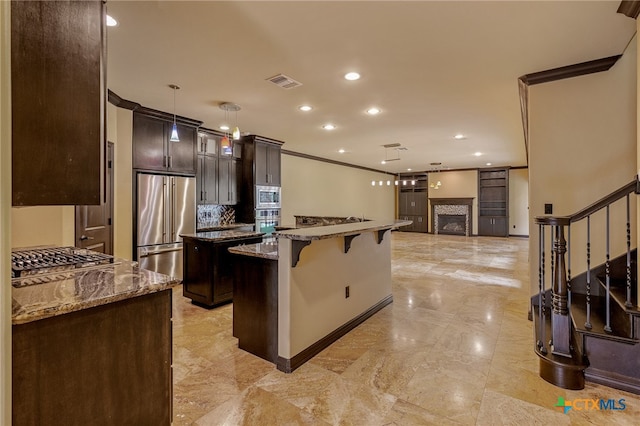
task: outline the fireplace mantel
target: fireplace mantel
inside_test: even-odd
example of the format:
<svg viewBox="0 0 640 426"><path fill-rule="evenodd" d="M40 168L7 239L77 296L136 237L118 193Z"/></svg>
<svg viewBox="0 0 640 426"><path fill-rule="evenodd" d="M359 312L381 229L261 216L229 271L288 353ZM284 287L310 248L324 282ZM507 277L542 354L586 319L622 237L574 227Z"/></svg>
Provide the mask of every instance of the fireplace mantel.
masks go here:
<svg viewBox="0 0 640 426"><path fill-rule="evenodd" d="M474 198L429 198L431 205L473 205Z"/></svg>
<svg viewBox="0 0 640 426"><path fill-rule="evenodd" d="M466 197L464 198L429 198L431 206L432 230L432 234L452 234L469 236L472 232L472 207L474 198L470 197ZM450 216L448 219L452 218L451 216L464 216L464 231L448 232L439 228L439 216Z"/></svg>

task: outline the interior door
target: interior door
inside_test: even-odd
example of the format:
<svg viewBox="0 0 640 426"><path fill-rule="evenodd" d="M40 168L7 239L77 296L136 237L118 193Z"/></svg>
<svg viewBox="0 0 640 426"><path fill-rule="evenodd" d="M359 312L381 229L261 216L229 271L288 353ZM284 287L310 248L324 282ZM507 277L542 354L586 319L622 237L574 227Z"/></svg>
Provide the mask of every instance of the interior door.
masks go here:
<svg viewBox="0 0 640 426"><path fill-rule="evenodd" d="M113 226L112 222L113 212L113 143L108 141L105 170L106 171L105 182L105 197L100 205L84 205L75 207L75 247L84 248L111 255L113 255Z"/></svg>

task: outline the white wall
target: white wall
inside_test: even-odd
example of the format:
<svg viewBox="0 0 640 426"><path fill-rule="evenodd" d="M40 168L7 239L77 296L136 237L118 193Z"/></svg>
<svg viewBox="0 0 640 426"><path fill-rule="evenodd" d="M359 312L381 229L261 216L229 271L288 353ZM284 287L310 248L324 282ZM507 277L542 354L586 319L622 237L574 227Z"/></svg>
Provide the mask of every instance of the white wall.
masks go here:
<svg viewBox="0 0 640 426"><path fill-rule="evenodd" d="M11 45L10 36L10 2L0 1L0 8L0 280L2 284L0 292L0 378L0 425L11 425L11 350L12 346L11 333L11 318L12 306L10 278L11 219L11 114L10 49Z"/></svg>
<svg viewBox="0 0 640 426"><path fill-rule="evenodd" d="M472 235L476 235L478 227L478 206L477 202L478 192L478 174L476 170L470 170L468 171L456 171L434 172L428 174L429 185L440 181L442 185L437 190L429 187L428 194L428 198L473 198L472 213ZM431 205L429 202L429 231L434 232L431 228Z"/></svg>
<svg viewBox="0 0 640 426"><path fill-rule="evenodd" d="M553 203L553 216L573 214L633 180L637 170L636 161L636 79L636 39L634 38L618 62L608 71L533 86L529 88L529 114L530 136L529 149L530 265L532 277L537 277L538 257L538 231L534 221L535 217L544 215L544 203ZM577 259L576 253L572 249L573 275L586 270L584 262ZM572 232L573 247L585 247L584 232ZM602 244L592 246L593 266L601 263ZM592 223L592 235L604 235L603 224ZM613 241L612 246L612 258L621 252L620 241ZM617 217L612 223L622 225L626 219Z"/></svg>
<svg viewBox="0 0 640 426"><path fill-rule="evenodd" d="M528 204L529 200L528 187L528 169L511 169L509 172L509 234L515 236L529 236L529 217Z"/></svg>
<svg viewBox="0 0 640 426"><path fill-rule="evenodd" d="M295 225L294 215L327 216L355 216L370 219L393 219L395 215L395 187L393 183L393 176L335 164L283 154L281 171L282 187L282 225ZM371 186L372 181L384 180L384 186ZM387 179L391 179L391 186L386 185Z"/></svg>

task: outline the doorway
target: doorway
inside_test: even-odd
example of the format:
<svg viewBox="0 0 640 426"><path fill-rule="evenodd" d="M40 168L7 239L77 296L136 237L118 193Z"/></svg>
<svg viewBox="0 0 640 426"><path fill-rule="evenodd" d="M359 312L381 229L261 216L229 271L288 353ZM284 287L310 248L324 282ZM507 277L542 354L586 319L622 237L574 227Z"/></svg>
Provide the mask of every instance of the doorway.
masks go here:
<svg viewBox="0 0 640 426"><path fill-rule="evenodd" d="M113 190L114 184L113 161L113 156L114 144L111 142L107 142L107 149L105 159L105 197L100 205L84 205L75 207L75 246L81 248L89 249L106 254L113 255Z"/></svg>

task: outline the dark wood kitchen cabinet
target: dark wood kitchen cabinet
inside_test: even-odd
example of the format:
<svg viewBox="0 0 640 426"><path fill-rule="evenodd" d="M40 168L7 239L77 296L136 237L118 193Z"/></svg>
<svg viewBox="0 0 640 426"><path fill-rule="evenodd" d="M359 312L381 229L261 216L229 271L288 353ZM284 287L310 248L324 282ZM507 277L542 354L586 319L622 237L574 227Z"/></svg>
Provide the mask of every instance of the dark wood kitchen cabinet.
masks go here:
<svg viewBox="0 0 640 426"><path fill-rule="evenodd" d="M281 148L280 146L269 142L258 141L255 142L255 181L256 185L276 186L281 186L281 179L280 174L281 162L280 158Z"/></svg>
<svg viewBox="0 0 640 426"><path fill-rule="evenodd" d="M103 305L12 326L12 426L30 425L170 425L172 420L172 289L167 289L157 293L145 294Z"/></svg>
<svg viewBox="0 0 640 426"><path fill-rule="evenodd" d="M218 160L218 204L223 205L233 205L237 204L238 200L238 159L227 157L220 157Z"/></svg>
<svg viewBox="0 0 640 426"><path fill-rule="evenodd" d="M198 144L196 184L196 195L198 204L218 204L218 159L217 155L219 138L216 134L203 130L198 132Z"/></svg>
<svg viewBox="0 0 640 426"><path fill-rule="evenodd" d="M508 222L508 209L509 205L508 198L508 178L509 170L506 168L498 169L483 169L478 171L478 207L479 211L478 220L478 235L507 237L509 235Z"/></svg>
<svg viewBox="0 0 640 426"><path fill-rule="evenodd" d="M284 142L256 135L242 137L241 185L241 190L242 202L236 212L240 221L251 223L255 222L255 189L256 185L276 186L281 186L281 149Z"/></svg>
<svg viewBox="0 0 640 426"><path fill-rule="evenodd" d="M105 9L102 1L12 1L11 6L12 180L12 206L46 205L98 205L104 196L105 116L106 112L105 47Z"/></svg>
<svg viewBox="0 0 640 426"><path fill-rule="evenodd" d="M189 175L196 175L196 150L197 128L200 123L196 121L188 122L183 118L176 121L180 142L170 142L170 136L173 123L171 114L147 109L141 112L135 111L133 122L133 169L167 172Z"/></svg>
<svg viewBox="0 0 640 426"><path fill-rule="evenodd" d="M195 238L187 236L183 237L184 246L183 257L183 295L191 299L196 304L207 307L211 307L231 301L233 297L233 255L228 252L228 248L236 245L258 243L262 241L262 235L254 235L247 237L220 241Z"/></svg>

